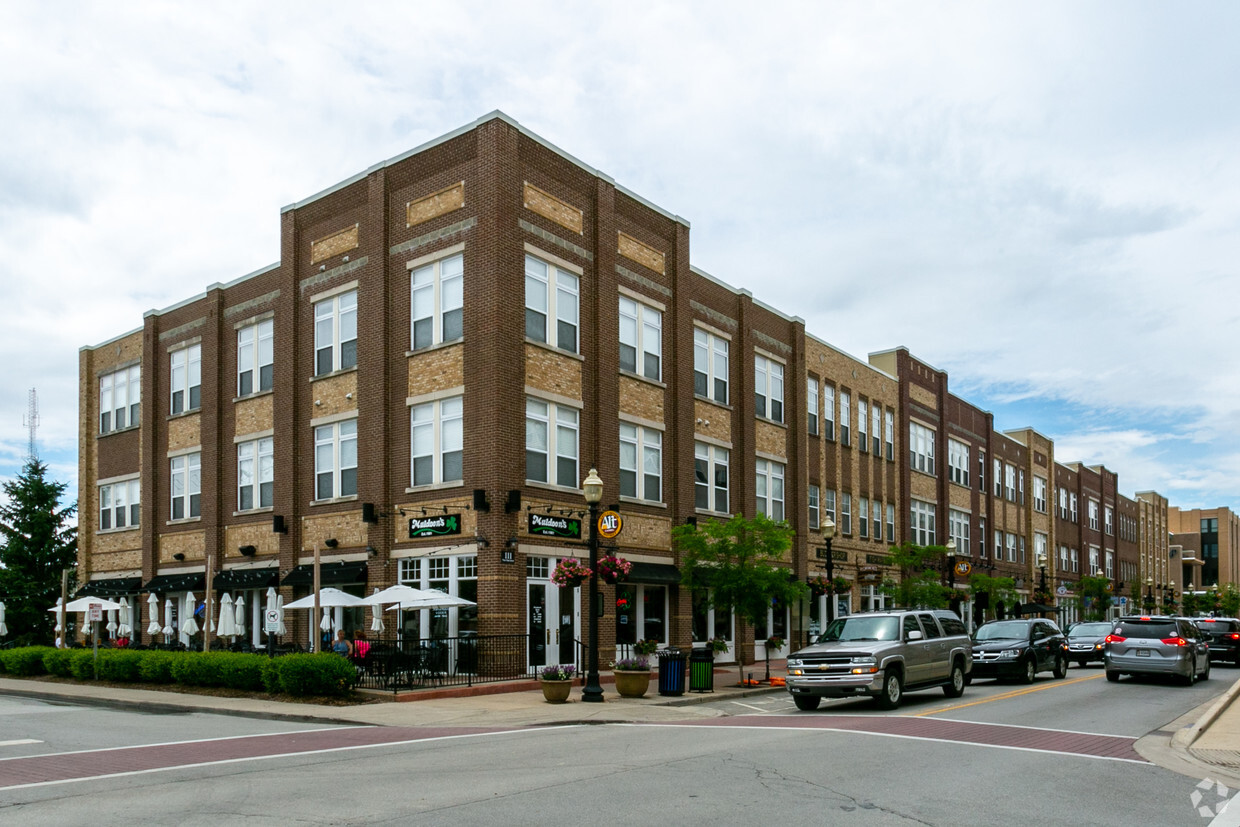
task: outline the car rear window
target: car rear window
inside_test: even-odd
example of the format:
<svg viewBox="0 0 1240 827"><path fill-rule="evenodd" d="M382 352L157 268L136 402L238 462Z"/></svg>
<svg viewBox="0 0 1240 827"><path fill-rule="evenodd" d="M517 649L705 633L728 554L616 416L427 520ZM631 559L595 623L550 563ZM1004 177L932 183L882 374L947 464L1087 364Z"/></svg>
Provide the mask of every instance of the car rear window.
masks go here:
<svg viewBox="0 0 1240 827"><path fill-rule="evenodd" d="M1124 637L1151 638L1163 639L1177 636L1178 632L1175 622L1170 620L1162 621L1124 621L1116 625L1115 634Z"/></svg>
<svg viewBox="0 0 1240 827"><path fill-rule="evenodd" d="M1083 623L1074 626L1069 633L1069 637L1099 637L1104 636L1110 633L1113 626L1109 623Z"/></svg>
<svg viewBox="0 0 1240 827"><path fill-rule="evenodd" d="M1228 620L1200 619L1195 621L1196 625L1202 630L1208 632L1221 633L1237 631L1240 624L1235 621Z"/></svg>

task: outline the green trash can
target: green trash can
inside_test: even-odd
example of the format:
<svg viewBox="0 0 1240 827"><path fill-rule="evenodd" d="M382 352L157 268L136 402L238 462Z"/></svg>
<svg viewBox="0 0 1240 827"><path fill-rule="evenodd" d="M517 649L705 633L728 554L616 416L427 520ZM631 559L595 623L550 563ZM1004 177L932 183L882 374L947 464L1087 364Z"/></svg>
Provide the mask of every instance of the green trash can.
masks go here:
<svg viewBox="0 0 1240 827"><path fill-rule="evenodd" d="M690 685L689 690L693 692L713 692L713 674L714 652L709 648L694 648L691 652L689 660Z"/></svg>

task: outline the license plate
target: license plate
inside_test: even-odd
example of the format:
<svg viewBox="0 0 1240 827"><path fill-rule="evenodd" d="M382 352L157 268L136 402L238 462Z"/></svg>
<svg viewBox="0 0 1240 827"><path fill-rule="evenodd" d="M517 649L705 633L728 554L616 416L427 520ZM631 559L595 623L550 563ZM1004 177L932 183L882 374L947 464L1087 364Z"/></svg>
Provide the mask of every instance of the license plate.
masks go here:
<svg viewBox="0 0 1240 827"><path fill-rule="evenodd" d="M1138 649L1136 653L1138 657L1150 657L1150 650L1146 649Z"/></svg>

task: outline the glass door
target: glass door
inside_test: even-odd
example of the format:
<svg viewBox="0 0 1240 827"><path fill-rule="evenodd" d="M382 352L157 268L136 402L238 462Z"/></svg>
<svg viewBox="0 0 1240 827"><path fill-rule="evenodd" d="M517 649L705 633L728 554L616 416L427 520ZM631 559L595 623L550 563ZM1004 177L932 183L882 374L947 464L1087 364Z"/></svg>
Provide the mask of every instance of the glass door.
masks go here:
<svg viewBox="0 0 1240 827"><path fill-rule="evenodd" d="M531 581L527 582L527 633L529 637L528 664L530 668L538 668L546 665L575 664L575 643L578 625L577 589L558 587L548 581Z"/></svg>

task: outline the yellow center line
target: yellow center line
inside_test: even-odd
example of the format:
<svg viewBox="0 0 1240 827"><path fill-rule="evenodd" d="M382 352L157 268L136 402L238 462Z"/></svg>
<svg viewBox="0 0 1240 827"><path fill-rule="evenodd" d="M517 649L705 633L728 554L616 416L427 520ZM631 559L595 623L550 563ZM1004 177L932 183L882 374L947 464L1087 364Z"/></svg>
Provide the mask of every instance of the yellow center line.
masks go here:
<svg viewBox="0 0 1240 827"><path fill-rule="evenodd" d="M1017 697L1035 692L1071 685L1079 682L1100 679L1102 674L1094 675L1067 680L1060 680L1038 686L1008 692L978 700L915 714L910 717L921 717L948 712L973 706Z"/></svg>

